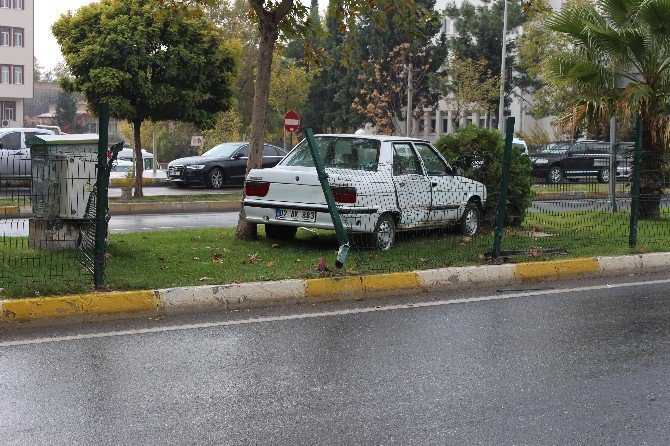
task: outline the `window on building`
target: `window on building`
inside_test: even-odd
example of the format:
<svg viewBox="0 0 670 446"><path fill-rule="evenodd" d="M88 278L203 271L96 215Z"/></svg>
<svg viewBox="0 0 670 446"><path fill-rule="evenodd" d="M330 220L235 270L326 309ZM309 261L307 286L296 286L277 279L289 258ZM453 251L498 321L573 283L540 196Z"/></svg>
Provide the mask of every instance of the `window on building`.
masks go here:
<svg viewBox="0 0 670 446"><path fill-rule="evenodd" d="M8 65L0 65L0 83L3 84L9 84L10 82L10 66Z"/></svg>
<svg viewBox="0 0 670 446"><path fill-rule="evenodd" d="M15 102L5 101L0 103L0 115L3 120L14 120L16 107Z"/></svg>
<svg viewBox="0 0 670 446"><path fill-rule="evenodd" d="M23 47L24 45L24 29L22 28L13 28L13 46L16 47Z"/></svg>
<svg viewBox="0 0 670 446"><path fill-rule="evenodd" d="M10 8L10 6L11 0L0 0L0 8Z"/></svg>
<svg viewBox="0 0 670 446"><path fill-rule="evenodd" d="M14 9L24 9L24 0L13 0L13 5Z"/></svg>
<svg viewBox="0 0 670 446"><path fill-rule="evenodd" d="M24 82L24 75L23 77L24 71L24 67L22 66L13 66L13 83L16 84L23 84Z"/></svg>
<svg viewBox="0 0 670 446"><path fill-rule="evenodd" d="M8 27L2 26L4 27L0 27L0 46L10 46L10 28Z"/></svg>

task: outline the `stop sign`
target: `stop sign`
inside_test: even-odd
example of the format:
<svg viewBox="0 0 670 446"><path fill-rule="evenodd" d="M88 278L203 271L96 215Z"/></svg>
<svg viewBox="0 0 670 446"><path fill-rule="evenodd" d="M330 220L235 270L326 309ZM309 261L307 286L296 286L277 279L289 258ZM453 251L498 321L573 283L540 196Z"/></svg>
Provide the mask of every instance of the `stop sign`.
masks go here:
<svg viewBox="0 0 670 446"><path fill-rule="evenodd" d="M284 127L286 132L294 133L297 132L300 126L300 116L294 111L290 111L285 114L285 120Z"/></svg>

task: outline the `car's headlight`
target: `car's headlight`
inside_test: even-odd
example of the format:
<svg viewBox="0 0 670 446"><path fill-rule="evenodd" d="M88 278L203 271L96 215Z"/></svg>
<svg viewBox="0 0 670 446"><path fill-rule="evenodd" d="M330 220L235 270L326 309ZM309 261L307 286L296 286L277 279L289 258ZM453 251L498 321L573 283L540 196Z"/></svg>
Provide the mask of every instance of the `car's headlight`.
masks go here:
<svg viewBox="0 0 670 446"><path fill-rule="evenodd" d="M204 164L201 164L197 165L188 165L187 164L186 169L199 170L203 169L205 166Z"/></svg>
<svg viewBox="0 0 670 446"><path fill-rule="evenodd" d="M535 165L536 164L548 164L549 160L545 158L538 158L534 160Z"/></svg>

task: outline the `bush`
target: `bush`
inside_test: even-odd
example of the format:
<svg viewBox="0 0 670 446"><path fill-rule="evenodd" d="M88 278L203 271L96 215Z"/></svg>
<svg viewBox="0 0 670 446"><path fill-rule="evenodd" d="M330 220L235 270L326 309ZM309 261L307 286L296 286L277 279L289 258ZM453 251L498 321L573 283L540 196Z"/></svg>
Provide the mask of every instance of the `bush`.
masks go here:
<svg viewBox="0 0 670 446"><path fill-rule="evenodd" d="M486 185L488 194L486 207L493 210L497 206L501 183L503 166L504 141L502 135L496 130L483 129L473 126L468 126L457 134L442 136L435 144L438 149L453 166L460 167L463 171L463 175ZM532 197L531 187L532 183L531 174L532 168L530 159L517 148L513 147L506 205L506 225L518 226L524 221L527 210L531 203Z"/></svg>

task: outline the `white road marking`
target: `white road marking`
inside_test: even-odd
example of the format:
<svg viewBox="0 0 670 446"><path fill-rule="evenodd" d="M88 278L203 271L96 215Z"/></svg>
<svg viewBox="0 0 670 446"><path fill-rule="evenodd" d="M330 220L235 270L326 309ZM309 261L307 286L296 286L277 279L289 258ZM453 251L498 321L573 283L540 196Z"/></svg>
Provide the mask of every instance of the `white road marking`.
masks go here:
<svg viewBox="0 0 670 446"><path fill-rule="evenodd" d="M311 312L269 317L262 317L246 319L194 324L190 324L106 332L23 340L0 342L0 347L4 347L52 343L111 337L136 335L210 328L295 320L356 314L427 307L432 307L456 304L501 300L515 298L565 294L579 292L662 284L670 284L670 279L655 280L626 283L597 285L593 286L501 294L476 297L392 305L319 312Z"/></svg>

